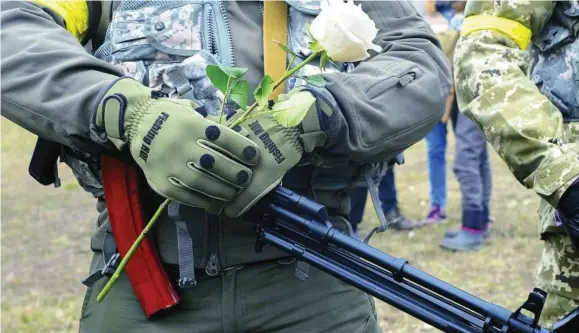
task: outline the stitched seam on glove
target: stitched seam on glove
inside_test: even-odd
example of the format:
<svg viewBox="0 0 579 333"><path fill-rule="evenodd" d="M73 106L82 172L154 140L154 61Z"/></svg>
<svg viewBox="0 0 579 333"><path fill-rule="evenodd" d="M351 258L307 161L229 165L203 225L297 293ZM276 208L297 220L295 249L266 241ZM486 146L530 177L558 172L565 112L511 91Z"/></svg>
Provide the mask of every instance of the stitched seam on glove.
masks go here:
<svg viewBox="0 0 579 333"><path fill-rule="evenodd" d="M303 147L299 138L300 132L299 134L299 130L296 129L298 128L285 128L282 132L286 140L289 141L293 148L303 153ZM294 132L293 135L290 131Z"/></svg>
<svg viewBox="0 0 579 333"><path fill-rule="evenodd" d="M137 135L138 127L144 117L148 115L153 104L153 101L150 99L146 99L141 101L135 106L133 111L129 113L129 119L127 119L126 124L127 129L126 129L128 140L131 141Z"/></svg>

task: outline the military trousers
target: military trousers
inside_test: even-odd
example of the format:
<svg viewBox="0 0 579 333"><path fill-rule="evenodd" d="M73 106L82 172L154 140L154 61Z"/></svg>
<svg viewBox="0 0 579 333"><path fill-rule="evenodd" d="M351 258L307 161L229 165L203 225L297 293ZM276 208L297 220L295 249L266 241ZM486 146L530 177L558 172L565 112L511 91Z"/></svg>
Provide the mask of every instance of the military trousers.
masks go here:
<svg viewBox="0 0 579 333"><path fill-rule="evenodd" d="M294 276L296 261L283 259L247 265L240 269L228 271L219 276L200 279L195 287L180 290L181 303L170 312L155 319L146 318L126 276L122 275L105 299L100 303L96 303L96 296L104 286L106 279L101 279L87 290L80 319L80 333L177 333L288 332L296 332L375 333L382 332L378 325L373 299L368 295L313 267L309 267L309 278L305 281L299 280ZM91 273L102 267L102 256L98 252L92 260Z"/></svg>
<svg viewBox="0 0 579 333"><path fill-rule="evenodd" d="M572 247L570 238L564 233L547 232L542 235L544 242L544 247L540 263L537 270L538 287L544 290L548 293L546 303L541 316L541 325L548 328L567 314L579 306L579 253Z"/></svg>

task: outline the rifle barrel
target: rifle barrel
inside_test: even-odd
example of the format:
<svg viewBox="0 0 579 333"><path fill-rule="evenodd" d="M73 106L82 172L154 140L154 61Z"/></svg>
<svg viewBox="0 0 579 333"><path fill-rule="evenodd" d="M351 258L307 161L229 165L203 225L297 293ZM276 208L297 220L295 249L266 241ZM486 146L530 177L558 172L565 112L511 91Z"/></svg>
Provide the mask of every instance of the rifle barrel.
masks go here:
<svg viewBox="0 0 579 333"><path fill-rule="evenodd" d="M266 211L280 219L273 221L276 230L269 228L262 228L262 236L264 240L345 281L423 321L446 332L499 332L496 327L508 326L516 332L525 333L544 333L550 331L529 325L512 318L512 312L500 306L490 303L436 278L408 264L406 260L393 257L351 237L344 234L327 222L325 207L316 202L282 187L278 187L270 193L270 200L265 203ZM296 244L295 234L307 240L306 244L317 243L321 251L310 249L304 244ZM291 231L293 235L287 239L279 230ZM329 249L328 245L341 249L350 255ZM353 257L358 256L372 265L363 263ZM289 229L279 220L291 225Z"/></svg>
<svg viewBox="0 0 579 333"><path fill-rule="evenodd" d="M313 251L295 244L282 236L273 230L267 230L262 233L263 239L273 244L277 247L322 270L393 306L445 332L456 333L482 333L482 328L471 326L461 317L427 302L419 298L414 297L407 291L396 284L389 285L381 283L377 283L356 272L341 265ZM499 332L497 329L489 332Z"/></svg>

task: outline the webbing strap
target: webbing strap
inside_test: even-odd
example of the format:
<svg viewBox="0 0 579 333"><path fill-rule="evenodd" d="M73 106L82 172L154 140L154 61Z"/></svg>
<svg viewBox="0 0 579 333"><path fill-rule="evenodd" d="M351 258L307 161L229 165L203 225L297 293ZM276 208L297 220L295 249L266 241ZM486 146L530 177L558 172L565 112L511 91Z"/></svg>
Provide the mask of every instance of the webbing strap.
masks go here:
<svg viewBox="0 0 579 333"><path fill-rule="evenodd" d="M120 262L120 256L117 250L116 241L115 243L114 236L111 231L105 230L103 235L102 246L101 245L102 251L104 264L102 269L96 271L90 275L86 278L82 280L82 283L88 287L90 287L96 282L102 278L106 276L112 276Z"/></svg>
<svg viewBox="0 0 579 333"><path fill-rule="evenodd" d="M365 174L365 179L368 186L368 190L370 194L373 204L375 210L377 215L380 222L380 226L374 228L364 239L364 243L368 243L372 235L376 232L382 232L386 230L389 225L387 222L384 212L382 208L381 202L379 198L378 187L374 178L377 169L374 169L370 166ZM397 222L395 220L392 224Z"/></svg>
<svg viewBox="0 0 579 333"><path fill-rule="evenodd" d="M186 76L184 71L182 67L176 66L167 71L167 75L169 79L175 87L180 97L194 101L201 106L205 105L203 101L213 95L218 90L215 86L211 85L199 92L195 96L195 92L189 80Z"/></svg>
<svg viewBox="0 0 579 333"><path fill-rule="evenodd" d="M287 46L288 24L288 9L286 1L264 0L263 36L264 68L265 74L271 76L275 82L284 75L286 67L286 54L273 40L280 42ZM285 92L285 83L274 90L272 94L272 99L275 99L280 94Z"/></svg>
<svg viewBox="0 0 579 333"><path fill-rule="evenodd" d="M193 89L182 68L178 66L176 66L167 71L167 75L169 79L174 85L176 89L178 94L183 98L195 101L195 97L193 93Z"/></svg>
<svg viewBox="0 0 579 333"><path fill-rule="evenodd" d="M175 202L171 202L168 207L168 214L170 218L174 220L176 224L178 245L179 276L178 282L179 288L189 288L195 286L196 282L194 268L194 259L193 242L188 231L187 226L185 221L183 221L180 215L180 210L181 204Z"/></svg>
<svg viewBox="0 0 579 333"><path fill-rule="evenodd" d="M288 9L286 1L264 0L264 7L263 31L264 65L264 73L269 76L275 81L282 77L286 69L286 53L277 44L273 42L275 40L287 46L288 37ZM307 280L309 264L301 261L298 261L295 271L295 277L303 281ZM274 90L271 95L271 99L275 99L281 94L285 92L285 82Z"/></svg>

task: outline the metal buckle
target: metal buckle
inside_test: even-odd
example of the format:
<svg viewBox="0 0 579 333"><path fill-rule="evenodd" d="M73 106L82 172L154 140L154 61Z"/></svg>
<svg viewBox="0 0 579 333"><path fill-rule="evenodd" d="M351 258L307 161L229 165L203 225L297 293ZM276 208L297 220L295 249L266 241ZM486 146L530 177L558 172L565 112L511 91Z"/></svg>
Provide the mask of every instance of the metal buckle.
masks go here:
<svg viewBox="0 0 579 333"><path fill-rule="evenodd" d="M89 287L93 285L97 281L106 276L112 276L114 273L120 262L120 254L117 252L107 261L102 269L95 272L87 277L81 281L85 286Z"/></svg>

